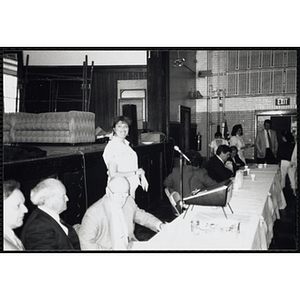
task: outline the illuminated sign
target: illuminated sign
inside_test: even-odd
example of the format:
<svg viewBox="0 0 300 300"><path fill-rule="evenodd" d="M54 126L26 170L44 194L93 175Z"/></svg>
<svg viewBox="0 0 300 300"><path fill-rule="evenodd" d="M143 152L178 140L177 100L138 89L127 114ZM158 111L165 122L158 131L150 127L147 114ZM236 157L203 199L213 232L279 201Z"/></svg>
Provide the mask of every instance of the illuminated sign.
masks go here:
<svg viewBox="0 0 300 300"><path fill-rule="evenodd" d="M281 106L290 105L290 98L284 97L286 98L276 98L275 101L275 105L277 106Z"/></svg>

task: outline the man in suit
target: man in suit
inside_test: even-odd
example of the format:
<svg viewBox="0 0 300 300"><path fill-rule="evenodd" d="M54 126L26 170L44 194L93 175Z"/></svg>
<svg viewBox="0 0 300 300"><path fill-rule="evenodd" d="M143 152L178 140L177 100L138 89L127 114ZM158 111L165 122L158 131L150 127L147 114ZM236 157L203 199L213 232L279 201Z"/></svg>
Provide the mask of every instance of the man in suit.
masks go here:
<svg viewBox="0 0 300 300"><path fill-rule="evenodd" d="M187 196L193 191L197 189L203 190L208 187L215 185L217 182L208 176L207 170L203 169L202 166L203 159L199 152L194 150L189 150L186 154L190 161L190 162L183 166L183 197ZM172 191L176 191L181 195L180 186L180 167L174 167L172 171L164 181L164 186L171 188Z"/></svg>
<svg viewBox="0 0 300 300"><path fill-rule="evenodd" d="M208 171L208 175L218 183L228 179L232 176L233 176L233 169L232 162L227 162L228 159L230 155L231 151L230 147L226 145L220 145L217 149L216 154L211 158L210 159L206 167L207 171Z"/></svg>
<svg viewBox="0 0 300 300"><path fill-rule="evenodd" d="M278 145L277 136L275 131L271 129L271 120L268 119L264 121L264 129L258 132L255 143L257 151L257 162L259 163L263 163L276 164L277 162L276 158L277 156Z"/></svg>
<svg viewBox="0 0 300 300"><path fill-rule="evenodd" d="M238 150L236 146L232 146L230 147L231 151L231 155L228 159L227 161L231 161L233 165L233 175L235 175L237 170L245 165L244 161L240 158L238 154Z"/></svg>
<svg viewBox="0 0 300 300"><path fill-rule="evenodd" d="M137 223L150 229L155 232L160 231L165 225L158 219L152 215L138 208L133 198L129 195L130 187L128 180L124 177L115 177L110 180L106 190L106 195L88 208L82 220L79 231L79 237L82 250L127 250L131 249L132 243L137 240L134 234L134 224Z"/></svg>
<svg viewBox="0 0 300 300"><path fill-rule="evenodd" d="M38 206L31 214L25 224L21 234L21 238L26 250L80 250L80 243L76 232L73 227L67 224L62 220L60 219L59 214L60 214L67 209L67 201L69 200L66 194L66 190L63 184L58 179L49 178L40 182L36 187L31 190L30 197L32 203Z"/></svg>

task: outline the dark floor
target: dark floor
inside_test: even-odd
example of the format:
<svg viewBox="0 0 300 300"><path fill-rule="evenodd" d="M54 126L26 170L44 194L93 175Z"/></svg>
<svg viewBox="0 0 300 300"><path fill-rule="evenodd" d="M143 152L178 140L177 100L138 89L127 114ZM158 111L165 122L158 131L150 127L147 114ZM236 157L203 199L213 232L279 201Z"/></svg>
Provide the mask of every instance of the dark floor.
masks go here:
<svg viewBox="0 0 300 300"><path fill-rule="evenodd" d="M287 206L284 210L280 210L280 219L276 220L274 226L273 239L269 247L269 252L281 252L286 251L290 252L299 251L298 236L299 232L299 228L297 226L298 219L297 214L297 206L298 200L293 194L291 189L288 184L287 187L283 189L287 204ZM151 213L157 217L162 221L171 222L175 217L172 207L165 196L158 204L147 211ZM136 228L135 233L138 240L143 241L149 240L155 233L149 229L136 224Z"/></svg>
<svg viewBox="0 0 300 300"><path fill-rule="evenodd" d="M270 251L277 250L290 251L290 250L294 251L299 249L299 224L297 212L298 212L298 198L293 195L292 191L288 185L287 188L283 189L287 204L287 206L284 210L280 210L280 219L276 220L274 226L273 231L274 229L274 234L272 242L269 248Z"/></svg>

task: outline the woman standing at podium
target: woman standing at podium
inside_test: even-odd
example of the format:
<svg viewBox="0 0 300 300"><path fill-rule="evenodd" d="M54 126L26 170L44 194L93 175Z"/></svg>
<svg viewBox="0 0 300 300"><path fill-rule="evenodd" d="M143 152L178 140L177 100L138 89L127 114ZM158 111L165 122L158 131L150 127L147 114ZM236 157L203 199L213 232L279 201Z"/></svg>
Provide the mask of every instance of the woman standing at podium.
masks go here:
<svg viewBox="0 0 300 300"><path fill-rule="evenodd" d="M113 126L113 135L104 150L103 158L108 170L108 183L111 178L118 177L125 177L129 181L130 185L130 195L135 199L135 192L139 184L142 184L143 189L147 190L148 186L145 176L145 172L142 168L138 168L138 160L136 152L130 147L129 143L126 139L129 132L129 128L131 121L127 117L119 116L114 119Z"/></svg>

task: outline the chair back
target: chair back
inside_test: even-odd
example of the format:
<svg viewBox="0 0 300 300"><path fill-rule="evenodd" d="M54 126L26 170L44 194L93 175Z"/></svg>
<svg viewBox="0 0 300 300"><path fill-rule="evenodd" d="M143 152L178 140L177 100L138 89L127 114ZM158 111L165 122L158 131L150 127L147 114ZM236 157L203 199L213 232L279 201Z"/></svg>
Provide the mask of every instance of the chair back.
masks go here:
<svg viewBox="0 0 300 300"><path fill-rule="evenodd" d="M181 201L182 199L180 195L177 191L170 192L170 191L167 186L165 189L165 192L174 210L176 216L179 216L181 213Z"/></svg>

